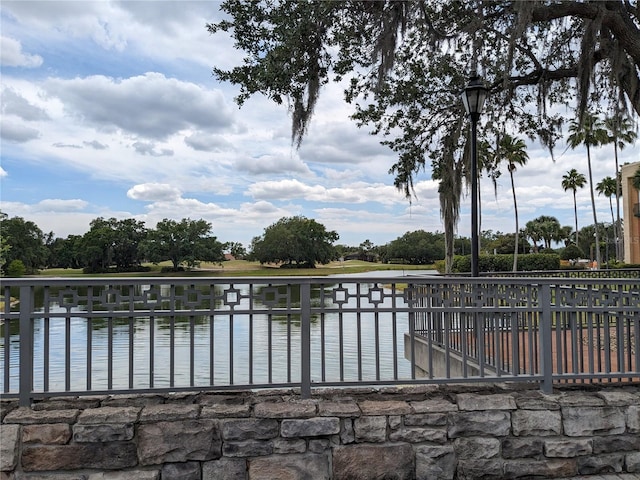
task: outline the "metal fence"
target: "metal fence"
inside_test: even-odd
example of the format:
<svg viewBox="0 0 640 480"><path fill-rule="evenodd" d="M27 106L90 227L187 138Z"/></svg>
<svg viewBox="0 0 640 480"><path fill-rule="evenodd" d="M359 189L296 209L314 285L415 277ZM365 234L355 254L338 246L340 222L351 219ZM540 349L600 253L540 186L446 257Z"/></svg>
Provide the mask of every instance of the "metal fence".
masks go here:
<svg viewBox="0 0 640 480"><path fill-rule="evenodd" d="M303 396L310 396L313 387L424 383L483 382L538 382L543 390L550 391L554 382L616 382L640 379L640 354L636 345L640 330L640 283L635 279L501 278L336 276L332 277L202 278L2 279L3 311L0 320L0 391L3 397L19 397L23 406L43 396L219 389L299 387Z"/></svg>

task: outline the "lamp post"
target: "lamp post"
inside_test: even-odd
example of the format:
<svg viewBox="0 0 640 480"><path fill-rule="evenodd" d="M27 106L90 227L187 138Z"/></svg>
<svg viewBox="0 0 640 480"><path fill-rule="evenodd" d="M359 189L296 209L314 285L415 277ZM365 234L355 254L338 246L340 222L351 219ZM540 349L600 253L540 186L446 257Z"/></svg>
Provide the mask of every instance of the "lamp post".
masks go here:
<svg viewBox="0 0 640 480"><path fill-rule="evenodd" d="M477 148L477 123L482 112L483 105L488 93L488 89L484 85L481 79L477 73L473 71L470 76L469 83L462 92L461 97L467 114L471 122L471 218L471 277L478 277L479 273L479 241L478 237L479 233L478 220L478 171Z"/></svg>

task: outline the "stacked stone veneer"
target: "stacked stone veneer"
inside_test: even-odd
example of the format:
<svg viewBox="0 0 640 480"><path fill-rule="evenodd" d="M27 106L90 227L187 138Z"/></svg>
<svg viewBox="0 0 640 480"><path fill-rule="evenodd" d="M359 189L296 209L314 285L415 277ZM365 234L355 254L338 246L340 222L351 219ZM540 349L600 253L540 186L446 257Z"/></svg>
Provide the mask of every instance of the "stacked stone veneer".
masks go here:
<svg viewBox="0 0 640 480"><path fill-rule="evenodd" d="M590 391L573 389L545 395L537 391L495 386L466 388L427 386L403 388L318 391L311 399L302 399L290 391L87 397L51 399L34 404L31 408L18 408L15 402L3 401L0 462L1 479L166 479L281 480L306 479L399 479L554 478L618 472L629 478L640 478L640 386Z"/></svg>

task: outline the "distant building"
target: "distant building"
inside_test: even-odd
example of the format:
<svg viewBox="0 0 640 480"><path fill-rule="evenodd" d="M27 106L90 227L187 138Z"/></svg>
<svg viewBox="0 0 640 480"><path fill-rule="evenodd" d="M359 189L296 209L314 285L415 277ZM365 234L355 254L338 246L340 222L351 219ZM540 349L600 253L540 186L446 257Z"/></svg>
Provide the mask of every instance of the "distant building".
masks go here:
<svg viewBox="0 0 640 480"><path fill-rule="evenodd" d="M633 162L635 163L626 164L621 167L621 183L623 206L624 232L624 262L630 264L640 264L640 192L633 187L632 180L636 172L640 167L640 162Z"/></svg>

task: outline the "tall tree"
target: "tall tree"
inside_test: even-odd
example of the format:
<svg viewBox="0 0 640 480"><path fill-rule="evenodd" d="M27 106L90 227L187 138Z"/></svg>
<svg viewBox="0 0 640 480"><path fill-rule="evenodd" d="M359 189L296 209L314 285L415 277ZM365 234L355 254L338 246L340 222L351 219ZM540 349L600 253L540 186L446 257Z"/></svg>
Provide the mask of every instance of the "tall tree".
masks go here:
<svg viewBox="0 0 640 480"><path fill-rule="evenodd" d="M595 240L596 244L595 253L597 266L601 266L600 243L596 209L594 187L591 157L591 147L595 147L607 143L608 139L607 133L601 120L595 115L588 113L584 113L582 120L574 120L570 123L568 140L570 147L574 149L581 145L585 145L587 152L588 172L593 218L595 227Z"/></svg>
<svg viewBox="0 0 640 480"><path fill-rule="evenodd" d="M5 272L9 265L14 261L21 261L25 268L25 273L30 274L36 273L38 269L45 266L47 262L48 252L45 243L45 235L39 227L32 221L28 221L21 217L9 217L3 214L0 218L0 237L2 237L2 243L4 266Z"/></svg>
<svg viewBox="0 0 640 480"><path fill-rule="evenodd" d="M513 265L513 272L517 271L519 236L519 223L517 202L514 179L514 174L518 166L522 166L526 164L528 160L528 155L526 151L526 145L524 140L506 134L499 140L498 161L506 160L510 178L514 206L515 224L515 241Z"/></svg>
<svg viewBox="0 0 640 480"><path fill-rule="evenodd" d="M560 241L563 235L562 228L559 221L553 216L542 215L528 222L525 227L527 234L534 242L534 249L537 253L538 249L537 242L542 240L544 248L550 249L552 241Z"/></svg>
<svg viewBox="0 0 640 480"><path fill-rule="evenodd" d="M612 197L617 196L618 187L617 186L617 181L611 177L607 176L600 182L596 186L596 191L609 199L612 222L614 233L614 237L616 240L616 245L618 244L617 239L621 236L617 228L617 223L614 215L614 211L613 206ZM618 260L617 254L618 252L616 248L616 260Z"/></svg>
<svg viewBox="0 0 640 480"><path fill-rule="evenodd" d="M212 225L204 220L193 220L186 218L178 222L174 220L164 219L157 224L155 230L149 231L142 247L149 260L156 263L166 260L170 260L175 271L184 263L189 269L198 266L201 261L218 262L224 260L223 249L223 244L217 241L216 237L211 235Z"/></svg>
<svg viewBox="0 0 640 480"><path fill-rule="evenodd" d="M418 230L411 232L407 232L402 236L390 242L387 246L387 254L390 259L400 259L409 264L423 265L433 263L444 258L444 235L438 232L434 233Z"/></svg>
<svg viewBox="0 0 640 480"><path fill-rule="evenodd" d="M113 260L119 272L136 267L141 264L143 259L143 254L140 246L146 237L147 231L144 222L130 218L117 221L114 225L115 235L113 249Z"/></svg>
<svg viewBox="0 0 640 480"><path fill-rule="evenodd" d="M620 199L622 192L620 181L620 175L618 155L618 149L622 150L626 145L634 142L637 137L637 132L628 116L622 116L616 109L616 114L605 119L605 127L607 131L609 143L613 143L614 148L616 191L615 195L616 199L616 259L621 260L624 256L624 241L622 233L622 227L620 211Z"/></svg>
<svg viewBox="0 0 640 480"><path fill-rule="evenodd" d="M114 218L106 219L99 217L90 222L90 229L84 234L81 247L83 260L86 270L92 272L104 272L108 270L112 263L113 257L113 247L115 239L115 233L114 224L118 221Z"/></svg>
<svg viewBox="0 0 640 480"><path fill-rule="evenodd" d="M2 230L2 225L4 221L8 218L8 215L0 210L0 276L4 270L4 267L7 262L7 258L11 247L8 243L6 238Z"/></svg>
<svg viewBox="0 0 640 480"><path fill-rule="evenodd" d="M577 207L576 194L578 188L583 188L586 184L586 177L575 169L570 169L562 178L562 186L565 191L572 190L574 207L575 231L575 242L578 246L579 238Z"/></svg>
<svg viewBox="0 0 640 480"><path fill-rule="evenodd" d="M62 268L70 268L77 269L83 267L83 237L79 235L70 235L65 238L56 238L49 247L50 253L49 264L51 267Z"/></svg>
<svg viewBox="0 0 640 480"><path fill-rule="evenodd" d="M333 244L340 236L334 231L328 231L325 226L313 220L300 216L282 218L282 219L266 228L262 236L254 238L252 242L252 256L262 263L282 263L288 267L309 268L314 268L317 263L325 264L338 257Z"/></svg>
<svg viewBox="0 0 640 480"><path fill-rule="evenodd" d="M478 174L478 186L483 172L485 172L493 187L494 195L497 200L498 188L498 179L501 175L499 164L500 160L497 153L500 146L492 147L488 141L482 140L478 146L478 166L477 170ZM482 200L481 189L478 187L478 229L482 233ZM482 239L479 235L478 242L478 250L481 251Z"/></svg>
<svg viewBox="0 0 640 480"><path fill-rule="evenodd" d="M459 96L471 70L480 69L490 86L491 100L486 104L487 132L509 121L522 133L539 139L551 149L559 136L563 118L551 106L560 104L584 113L593 98L640 113L640 33L637 8L629 1L588 2L578 1L555 2L518 0L501 2L440 0L404 1L395 0L338 2L285 0L264 2L226 0L220 5L227 18L208 27L210 32L229 32L244 55L232 69L213 68L218 79L240 85L238 104L259 92L279 104L288 102L292 116L292 141L299 146L307 129L322 86L332 81L348 81L344 99L355 104L354 119L361 125L369 125L397 155L398 160L391 168L395 186L411 197L415 175L430 161L433 179L439 181L440 206L447 240L447 263L450 267L455 229L458 221L463 178L470 157L465 138L465 118ZM537 104L537 112L528 107Z"/></svg>

